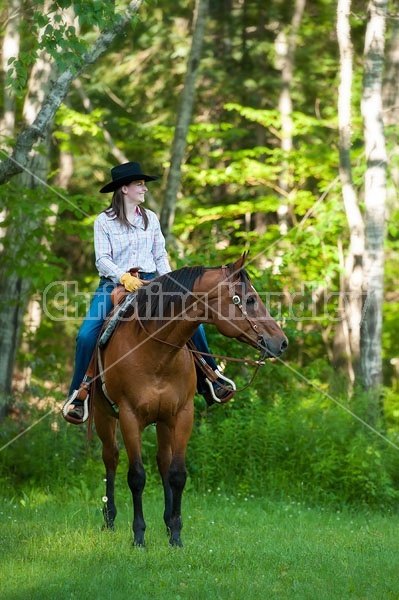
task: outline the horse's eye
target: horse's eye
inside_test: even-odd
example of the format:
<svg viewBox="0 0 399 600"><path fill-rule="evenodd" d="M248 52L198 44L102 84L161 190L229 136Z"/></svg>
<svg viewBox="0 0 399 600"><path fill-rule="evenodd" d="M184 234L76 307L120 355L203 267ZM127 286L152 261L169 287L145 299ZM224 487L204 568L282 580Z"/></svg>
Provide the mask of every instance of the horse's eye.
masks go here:
<svg viewBox="0 0 399 600"><path fill-rule="evenodd" d="M246 304L252 306L250 307L254 307L256 300L255 296L249 296L246 301Z"/></svg>

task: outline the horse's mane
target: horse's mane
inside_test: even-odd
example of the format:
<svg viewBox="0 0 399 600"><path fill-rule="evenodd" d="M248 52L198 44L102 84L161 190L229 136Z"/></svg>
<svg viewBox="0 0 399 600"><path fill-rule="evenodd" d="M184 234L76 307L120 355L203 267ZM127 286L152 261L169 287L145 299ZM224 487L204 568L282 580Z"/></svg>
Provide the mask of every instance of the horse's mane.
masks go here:
<svg viewBox="0 0 399 600"><path fill-rule="evenodd" d="M198 266L184 267L161 276L154 279L140 289L137 298L136 310L141 320L163 319L181 313L191 295L195 280L203 275L206 267Z"/></svg>
<svg viewBox="0 0 399 600"><path fill-rule="evenodd" d="M199 278L208 270L220 269L220 267L190 266L192 267L184 267L161 276L154 279L138 290L136 301L133 309L142 321L157 320L160 326L163 321L171 317L181 314L189 304L194 283ZM246 292L249 280L247 272L243 268L238 272L234 273L234 263L227 264L230 275L239 278L244 286Z"/></svg>

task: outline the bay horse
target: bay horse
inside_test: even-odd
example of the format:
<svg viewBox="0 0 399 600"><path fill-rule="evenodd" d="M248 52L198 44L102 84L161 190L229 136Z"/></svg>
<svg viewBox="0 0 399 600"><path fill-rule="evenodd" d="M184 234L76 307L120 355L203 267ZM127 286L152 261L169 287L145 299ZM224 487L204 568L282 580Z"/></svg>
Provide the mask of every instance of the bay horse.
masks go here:
<svg viewBox="0 0 399 600"><path fill-rule="evenodd" d="M113 529L117 511L114 499L115 476L118 463L117 430L118 419L128 459L128 484L132 494L133 506L133 545L143 546L146 526L143 514L142 498L146 477L142 459L141 440L144 429L151 424L156 424L157 444L157 463L164 490L164 519L171 546L181 546L181 501L186 479L185 454L193 426L196 373L193 357L186 344L200 323L211 323L225 336L238 339L260 351L261 359L280 356L289 344L282 330L270 315L251 283L244 266L246 258L245 252L241 258L227 266L211 268L199 267L185 267L157 278L139 289L132 314L120 323L106 346L100 352L100 369L108 400L98 377L94 381L94 420L97 433L102 443L102 456L106 471L106 495L103 509L104 527Z"/></svg>

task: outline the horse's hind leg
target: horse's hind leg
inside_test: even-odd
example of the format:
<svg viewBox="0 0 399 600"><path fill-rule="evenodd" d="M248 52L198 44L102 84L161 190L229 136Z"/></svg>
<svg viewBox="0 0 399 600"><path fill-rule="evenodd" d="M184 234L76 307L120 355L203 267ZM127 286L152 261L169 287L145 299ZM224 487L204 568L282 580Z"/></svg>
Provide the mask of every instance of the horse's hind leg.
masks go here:
<svg viewBox="0 0 399 600"><path fill-rule="evenodd" d="M103 414L96 410L95 413L95 424L97 433L102 443L102 456L106 472L106 499L104 503L103 510L104 524L103 528L110 529L114 529L114 522L117 512L114 500L115 477L119 459L119 454L116 437L117 425L117 419Z"/></svg>

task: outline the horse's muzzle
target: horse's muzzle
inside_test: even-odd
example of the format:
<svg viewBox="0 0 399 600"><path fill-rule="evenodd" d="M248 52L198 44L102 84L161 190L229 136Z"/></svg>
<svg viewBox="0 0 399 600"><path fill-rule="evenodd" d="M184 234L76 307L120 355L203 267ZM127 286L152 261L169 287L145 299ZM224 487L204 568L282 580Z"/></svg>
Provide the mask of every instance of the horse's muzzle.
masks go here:
<svg viewBox="0 0 399 600"><path fill-rule="evenodd" d="M288 341L286 337L275 339L271 338L267 339L264 335L260 335L258 339L258 346L261 352L261 360L268 358L275 358L281 356L285 351L288 347Z"/></svg>

